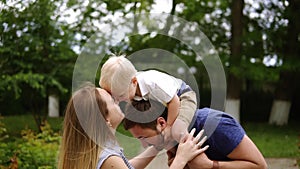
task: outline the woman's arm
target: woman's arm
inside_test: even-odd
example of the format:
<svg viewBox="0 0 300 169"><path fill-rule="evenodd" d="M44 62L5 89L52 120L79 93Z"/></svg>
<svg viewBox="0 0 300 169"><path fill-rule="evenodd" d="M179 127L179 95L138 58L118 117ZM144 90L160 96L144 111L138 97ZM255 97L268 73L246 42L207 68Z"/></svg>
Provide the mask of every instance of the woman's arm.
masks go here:
<svg viewBox="0 0 300 169"><path fill-rule="evenodd" d="M152 146L149 147L144 151L140 154L130 160L129 161L132 166L136 169L144 169L155 157L158 153L160 151L158 151Z"/></svg>
<svg viewBox="0 0 300 169"><path fill-rule="evenodd" d="M200 154L207 150L208 146L206 146L203 148L201 148L201 147L206 140L207 139L206 135L203 139L200 140L201 136L203 135L203 131L198 133L196 137L194 139L193 134L195 133L195 129L192 129L192 130L187 136L182 139L178 147L175 158L170 167L170 169L183 169L188 162Z"/></svg>
<svg viewBox="0 0 300 169"><path fill-rule="evenodd" d="M109 157L105 160L100 168L101 169L128 169L128 168L121 157L117 156L111 156Z"/></svg>

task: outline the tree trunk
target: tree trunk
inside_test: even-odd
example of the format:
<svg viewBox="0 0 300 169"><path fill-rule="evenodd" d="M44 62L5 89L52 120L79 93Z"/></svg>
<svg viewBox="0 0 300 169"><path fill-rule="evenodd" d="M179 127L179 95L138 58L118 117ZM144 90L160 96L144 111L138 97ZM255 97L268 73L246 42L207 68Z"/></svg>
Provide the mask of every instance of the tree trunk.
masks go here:
<svg viewBox="0 0 300 169"><path fill-rule="evenodd" d="M231 5L232 7L231 12L232 10L232 21L231 19L232 26L231 30L232 34L231 45L231 50L230 65L231 67L235 67L239 66L241 60L242 40L243 26L242 22L243 16L243 12L242 14L244 4L244 0L233 0ZM228 81L228 93L225 108L225 112L226 112L232 115L238 121L240 121L240 99L241 81L236 75L231 72L229 72Z"/></svg>
<svg viewBox="0 0 300 169"><path fill-rule="evenodd" d="M290 101L280 100L274 100L273 103L271 111L272 112L270 116L269 121L270 124L283 125L288 124L289 110L290 112L291 103Z"/></svg>
<svg viewBox="0 0 300 169"><path fill-rule="evenodd" d="M240 99L227 98L225 107L225 112L230 114L232 116L239 122L240 122Z"/></svg>
<svg viewBox="0 0 300 169"><path fill-rule="evenodd" d="M169 31L171 26L173 23L173 16L175 13L176 6L177 4L176 0L172 0L172 8L169 16L168 16L166 24L163 30L165 34L168 34Z"/></svg>
<svg viewBox="0 0 300 169"><path fill-rule="evenodd" d="M59 97L57 95L51 94L53 95L49 95L48 98L48 116L51 117L59 117Z"/></svg>
<svg viewBox="0 0 300 169"><path fill-rule="evenodd" d="M277 84L277 88L276 88L274 100L272 106L270 115L269 120L269 124L282 125L288 124L288 121L291 104L292 98L292 94L294 86L293 83L294 75L290 72L284 71L286 72L281 72L280 77L279 83Z"/></svg>
<svg viewBox="0 0 300 169"><path fill-rule="evenodd" d="M299 19L300 21L300 16L298 12L300 9L300 0L290 0L289 5L286 10L287 10L287 14L289 22L287 29L287 33L285 38L284 45L282 50L283 62L283 67L287 67L286 69L282 69L280 73L280 79L277 85L269 119L269 124L283 125L288 124L289 115L290 111L293 93L295 89L295 73L292 67L293 62L300 54L300 46L298 38L300 33L300 26Z"/></svg>

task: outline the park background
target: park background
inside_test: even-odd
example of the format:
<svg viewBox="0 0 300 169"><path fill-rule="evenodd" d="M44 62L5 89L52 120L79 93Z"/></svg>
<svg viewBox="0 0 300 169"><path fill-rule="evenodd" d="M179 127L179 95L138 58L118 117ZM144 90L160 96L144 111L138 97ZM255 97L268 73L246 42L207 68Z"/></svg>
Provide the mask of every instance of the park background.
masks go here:
<svg viewBox="0 0 300 169"><path fill-rule="evenodd" d="M56 161L65 106L72 93L72 79L74 66L78 56L91 36L100 30L102 25L109 22L114 22L114 18L134 14L153 12L160 13L164 12L184 19L198 26L211 42L217 51L225 70L227 82L227 89L226 102L223 110L235 116L266 157L280 157L297 159L299 164L300 128L298 122L300 118L300 73L300 12L300 0L233 0L229 1L213 0L179 0L149 1L141 0L133 1L125 0L121 1L115 0L94 1L80 0L1 0L0 5L0 114L0 168L55 168ZM124 53L129 55L146 48L159 48L175 54L185 62L190 69L185 71L192 72L197 82L200 95L200 107L210 106L211 96L211 85L204 65L187 45L171 38L160 35L146 34L132 36L128 40L111 47L111 51L118 54ZM167 23L163 29L166 33L171 30ZM138 22L131 25L133 29L138 29ZM126 152L129 157L136 152ZM103 36L104 40L109 40L110 36ZM119 131L128 135L121 127ZM178 73L185 72L178 68ZM151 22L145 21L150 26ZM178 27L176 31L182 31Z"/></svg>

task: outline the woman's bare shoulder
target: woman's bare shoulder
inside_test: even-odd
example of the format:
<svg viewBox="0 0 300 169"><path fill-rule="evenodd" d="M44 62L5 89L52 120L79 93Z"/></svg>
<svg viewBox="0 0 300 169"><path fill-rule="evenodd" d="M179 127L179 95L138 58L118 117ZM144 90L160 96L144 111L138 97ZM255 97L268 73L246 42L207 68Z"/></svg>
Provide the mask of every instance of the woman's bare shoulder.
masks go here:
<svg viewBox="0 0 300 169"><path fill-rule="evenodd" d="M128 169L128 168L122 158L118 156L113 156L115 155L108 157L103 163L103 165L99 168L102 169L110 169L112 168L117 169L115 168L120 169Z"/></svg>

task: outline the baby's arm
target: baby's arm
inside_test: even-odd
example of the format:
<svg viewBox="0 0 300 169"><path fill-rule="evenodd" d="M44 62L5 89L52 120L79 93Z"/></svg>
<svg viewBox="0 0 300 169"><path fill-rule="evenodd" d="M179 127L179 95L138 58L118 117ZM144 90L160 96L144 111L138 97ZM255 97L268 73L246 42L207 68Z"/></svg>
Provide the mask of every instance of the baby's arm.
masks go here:
<svg viewBox="0 0 300 169"><path fill-rule="evenodd" d="M179 113L180 100L178 96L176 95L175 95L168 104L167 106L168 108L168 113L167 124L170 126L172 126L176 119Z"/></svg>
<svg viewBox="0 0 300 169"><path fill-rule="evenodd" d="M171 137L177 141L178 143L180 140L182 135L184 135L187 133L187 129L188 127L182 120L178 119L179 110L180 104L180 100L178 96L176 95L175 95L168 105L168 112L167 125L168 125L165 130L165 132L170 132ZM170 134L166 134L165 136L168 141L168 135Z"/></svg>

